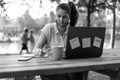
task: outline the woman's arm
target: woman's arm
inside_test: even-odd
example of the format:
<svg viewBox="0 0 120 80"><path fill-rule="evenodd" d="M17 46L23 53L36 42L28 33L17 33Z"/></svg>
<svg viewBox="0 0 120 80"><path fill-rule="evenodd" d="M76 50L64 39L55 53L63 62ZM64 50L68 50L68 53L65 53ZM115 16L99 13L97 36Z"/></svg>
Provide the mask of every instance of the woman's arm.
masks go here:
<svg viewBox="0 0 120 80"><path fill-rule="evenodd" d="M45 45L47 43L47 39L45 35L43 35L45 34L41 32L40 36L36 44L35 43L35 48L37 48L42 49Z"/></svg>
<svg viewBox="0 0 120 80"><path fill-rule="evenodd" d="M51 33L50 29L51 31L50 26L51 28L50 24L46 24L44 28L41 30L41 34L40 34L39 38L36 43L34 49L35 51L36 49L40 52L37 53L41 52L40 53L41 56L43 52L42 49L43 49L45 45L47 45L49 37Z"/></svg>
<svg viewBox="0 0 120 80"><path fill-rule="evenodd" d="M32 53L38 56L41 56L45 54L42 50L42 48L46 45L47 41L47 39L45 35L43 35L45 34L41 32L40 36L38 40L35 45L34 49L33 49Z"/></svg>

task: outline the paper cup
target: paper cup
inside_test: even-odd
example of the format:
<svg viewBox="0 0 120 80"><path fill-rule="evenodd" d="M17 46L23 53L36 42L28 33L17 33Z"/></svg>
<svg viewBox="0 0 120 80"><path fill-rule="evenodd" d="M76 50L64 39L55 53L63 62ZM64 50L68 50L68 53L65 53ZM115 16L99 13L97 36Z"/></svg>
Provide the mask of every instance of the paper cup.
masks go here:
<svg viewBox="0 0 120 80"><path fill-rule="evenodd" d="M62 59L63 49L63 47L61 46L53 46L51 47L52 59L54 60L58 60Z"/></svg>

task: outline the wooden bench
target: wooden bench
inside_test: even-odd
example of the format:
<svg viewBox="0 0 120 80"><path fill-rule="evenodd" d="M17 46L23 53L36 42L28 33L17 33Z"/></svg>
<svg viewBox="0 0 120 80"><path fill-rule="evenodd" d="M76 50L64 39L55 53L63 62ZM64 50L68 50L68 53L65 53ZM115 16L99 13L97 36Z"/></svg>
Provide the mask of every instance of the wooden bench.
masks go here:
<svg viewBox="0 0 120 80"><path fill-rule="evenodd" d="M104 50L104 53L102 57L98 58L93 58L79 59L63 60L57 61L53 61L48 59L42 58L34 58L28 61L17 61L17 60L19 56L20 55L0 55L0 78L5 78L18 77L32 75L38 75L43 74L41 75L45 74L48 75L53 74L57 74L68 73L75 72L92 71L105 70L113 68L117 68L120 67L120 56L117 56L118 52L119 54L120 52L119 50L111 49L113 50ZM106 54L111 54L113 53L114 55L110 55L109 56ZM115 53L116 55L115 57Z"/></svg>

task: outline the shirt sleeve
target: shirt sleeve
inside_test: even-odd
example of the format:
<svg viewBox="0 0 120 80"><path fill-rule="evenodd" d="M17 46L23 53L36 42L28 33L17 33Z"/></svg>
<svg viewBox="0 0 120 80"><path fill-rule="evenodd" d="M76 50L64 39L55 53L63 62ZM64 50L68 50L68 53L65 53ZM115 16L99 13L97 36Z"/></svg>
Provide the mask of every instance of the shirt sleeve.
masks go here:
<svg viewBox="0 0 120 80"><path fill-rule="evenodd" d="M41 33L43 33L47 40L51 39L50 38L50 32L51 34L50 29L50 24L46 24L44 28L43 26L43 30L42 28Z"/></svg>

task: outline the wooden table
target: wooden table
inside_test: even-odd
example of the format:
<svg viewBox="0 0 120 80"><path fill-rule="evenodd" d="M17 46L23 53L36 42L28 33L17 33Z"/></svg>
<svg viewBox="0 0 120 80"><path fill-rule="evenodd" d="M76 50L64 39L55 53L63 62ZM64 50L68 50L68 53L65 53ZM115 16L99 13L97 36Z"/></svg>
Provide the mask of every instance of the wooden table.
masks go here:
<svg viewBox="0 0 120 80"><path fill-rule="evenodd" d="M28 61L17 61L17 57L18 59L19 55L0 55L0 78L18 77L22 76L33 75L48 74L48 75L51 74L58 74L63 73L78 72L85 71L96 70L112 68L116 67L120 67L120 56L115 57L107 56L103 56L99 58L94 58L78 59L64 60L56 61L52 61L47 59L41 58L34 58ZM104 54L109 53L107 52L115 54L120 52L120 51L116 50L108 50L104 51Z"/></svg>

